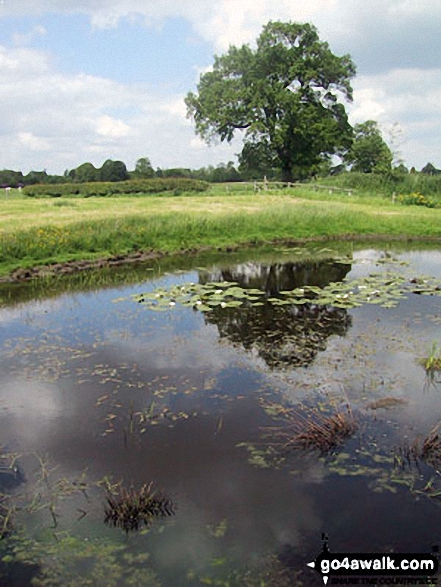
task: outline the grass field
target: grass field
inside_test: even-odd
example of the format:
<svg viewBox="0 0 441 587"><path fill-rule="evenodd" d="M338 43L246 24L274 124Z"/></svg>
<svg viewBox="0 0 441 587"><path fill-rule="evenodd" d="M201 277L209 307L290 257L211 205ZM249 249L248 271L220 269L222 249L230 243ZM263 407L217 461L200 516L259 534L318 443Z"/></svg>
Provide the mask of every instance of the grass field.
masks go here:
<svg viewBox="0 0 441 587"><path fill-rule="evenodd" d="M318 192L302 188L290 190L253 193L238 187L220 185L205 193L196 195L98 198L47 198L35 199L18 195L0 196L0 275L5 275L17 268L70 260L91 259L141 250L151 250L172 252L202 246L221 247L250 243L262 243L280 239L300 240L321 237L361 237L371 235L435 238L441 239L441 210L395 204L388 198L373 195Z"/></svg>

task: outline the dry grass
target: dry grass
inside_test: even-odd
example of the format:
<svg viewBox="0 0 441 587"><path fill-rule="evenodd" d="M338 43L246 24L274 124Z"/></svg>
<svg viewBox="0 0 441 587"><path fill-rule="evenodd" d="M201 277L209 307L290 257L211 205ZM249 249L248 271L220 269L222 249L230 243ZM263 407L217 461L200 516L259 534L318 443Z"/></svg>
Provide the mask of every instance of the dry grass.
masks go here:
<svg viewBox="0 0 441 587"><path fill-rule="evenodd" d="M272 431L271 435L273 439L272 445L277 448L279 452L285 453L297 450L316 450L325 455L339 446L357 430L357 423L349 406L344 410L339 410L330 415L323 415L315 410L302 413L294 409L287 411L284 415L286 421L285 425L277 428L267 429Z"/></svg>
<svg viewBox="0 0 441 587"><path fill-rule="evenodd" d="M409 403L406 399L391 397L386 397L371 402L367 404L367 408L372 410L383 409L388 409Z"/></svg>
<svg viewBox="0 0 441 587"><path fill-rule="evenodd" d="M430 465L437 467L441 466L441 436L440 434L441 422L437 423L423 440L416 438L410 444L407 440L402 446L397 449L395 456L395 464L401 468L410 467L414 465L418 467L420 462L423 461Z"/></svg>
<svg viewBox="0 0 441 587"><path fill-rule="evenodd" d="M424 440L420 451L420 455L423 460L432 465L437 466L441 465L441 437L439 432L441 425L441 421L432 429Z"/></svg>

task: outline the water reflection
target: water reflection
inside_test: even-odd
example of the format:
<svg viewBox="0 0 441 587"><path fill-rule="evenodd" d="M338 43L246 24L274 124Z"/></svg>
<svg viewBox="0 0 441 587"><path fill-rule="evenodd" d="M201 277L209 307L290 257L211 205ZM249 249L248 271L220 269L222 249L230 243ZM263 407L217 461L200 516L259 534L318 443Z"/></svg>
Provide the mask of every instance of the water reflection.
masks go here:
<svg viewBox="0 0 441 587"><path fill-rule="evenodd" d="M301 306L276 306L266 302L261 307L250 303L240 308L215 308L205 315L206 322L217 326L220 337L240 346L258 356L271 368L302 367L311 363L319 352L326 350L326 340L333 335L344 336L351 325L351 318L346 310L325 306L319 306L307 303ZM265 292L268 297L277 297L280 292L308 285L323 287L332 282L343 280L350 269L350 265L329 261L311 263L281 263L269 265L250 263L238 265L230 269L202 273L199 280L202 284L227 281L235 282L244 288L254 288Z"/></svg>
<svg viewBox="0 0 441 587"><path fill-rule="evenodd" d="M178 304L164 312L151 312L128 297L139 291L193 281L235 281L245 288L259 288L268 298L303 285L324 286L362 269L338 262L246 261L236 263L171 275L149 282L125 287L64 296L0 311L0 446L21 455L17 462L25 482L10 487L24 498L42 495L41 505L49 505L61 478L69 480L68 488L84 474L91 487L86 496L80 491L53 502L58 519L57 538L67 529L78 537L69 544L42 542L40 536L52 536L53 522L46 506L32 516L21 513L30 539L25 556L42 561L43 568L75 559L77 579L65 585L93 584L88 573L94 565L106 570L101 584L126 587L134 577L123 573L134 568L135 555L143 555L143 570L154 573L158 580L137 584L170 587L198 587L203 584L245 587L265 584L258 577L260 563L272 554L287 585L314 585L315 577L306 565L319 551L321 531L329 532L333 551L422 551L441 540L439 505L424 488L436 473L433 469L413 486L393 471L392 451L407 433L410 439L426 434L439 419L441 396L435 389L423 393L424 373L414 359L439 332L439 299L411 296L391 311L374 307L345 310L313 305L289 306L243 304L243 308L217 307L206 314ZM361 426L334 459L301 452L277 469L247 447L262 445L262 429L276 425L267 405L322 407L344 388ZM127 542L123 531L103 525L104 499L95 486L105 476L138 488L153 481L176 503L176 516L155 522L146 535L136 533ZM387 410L367 410L366 405L389 395L409 400ZM131 558L104 558L99 546L126 547ZM0 567L0 583L14 587L29 584L19 579L4 579ZM47 459L48 479L42 478L37 457ZM263 360L272 369L260 369ZM285 586L276 579L270 585ZM219 345L219 338L232 343Z"/></svg>
<svg viewBox="0 0 441 587"><path fill-rule="evenodd" d="M343 280L350 270L350 265L346 263L341 263L331 260L325 260L318 262L300 262L296 263L290 262L269 264L254 262L250 262L236 265L232 267L200 272L200 282L204 284L209 282L234 281L244 288L257 288L272 296L276 296L280 291L289 290L308 285L323 287L332 282Z"/></svg>

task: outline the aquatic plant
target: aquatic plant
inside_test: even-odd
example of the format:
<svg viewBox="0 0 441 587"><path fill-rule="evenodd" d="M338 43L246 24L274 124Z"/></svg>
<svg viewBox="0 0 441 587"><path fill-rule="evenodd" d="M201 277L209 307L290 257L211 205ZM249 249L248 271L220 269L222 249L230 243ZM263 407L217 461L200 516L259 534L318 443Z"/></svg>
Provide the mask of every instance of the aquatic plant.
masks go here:
<svg viewBox="0 0 441 587"><path fill-rule="evenodd" d="M441 371L441 350L437 342L433 342L429 355L425 358L420 359L420 363L422 364L428 374L430 372Z"/></svg>
<svg viewBox="0 0 441 587"><path fill-rule="evenodd" d="M127 545L116 544L102 538L98 539L89 536L85 541L84 536L77 536L70 532L66 531L47 535L38 539L23 532L15 533L8 541L6 554L3 559L7 585L30 585L37 587L131 587L138 585L145 587L162 587L149 563L149 553L128 551ZM8 582L8 564L19 573L18 582ZM0 584L5 585L1 579L5 578L0 569Z"/></svg>
<svg viewBox="0 0 441 587"><path fill-rule="evenodd" d="M154 517L165 517L173 515L175 507L170 498L161 492L153 490L153 483L145 484L138 490L131 486L128 490L119 483L117 491L111 491L108 487L105 510L105 523L113 526L122 528L127 532L140 529L138 528L143 524L147 526L151 525Z"/></svg>
<svg viewBox="0 0 441 587"><path fill-rule="evenodd" d="M267 296L265 292L259 289L241 287L238 283L230 281L199 283L183 283L177 284L168 289L161 287L153 291L132 296L135 301L144 305L150 310L163 311L173 309L178 303L206 313L217 309L226 311L230 308L270 305L275 306L298 306L311 303L315 305L349 309L365 304L375 304L385 308L394 308L407 293L441 296L441 281L432 278L387 271L348 281L332 282L323 288L316 286L308 285L278 292L276 296Z"/></svg>
<svg viewBox="0 0 441 587"><path fill-rule="evenodd" d="M440 430L441 426L441 422L438 422L423 439L417 438L410 443L408 439L404 442L402 446L397 449L395 456L395 465L398 465L402 468L414 466L418 468L422 461L432 466L437 467L441 466L441 435Z"/></svg>
<svg viewBox="0 0 441 587"><path fill-rule="evenodd" d="M0 494L0 540L6 537L11 531L13 527L13 518L14 508L9 505L8 500L8 496L4 494Z"/></svg>
<svg viewBox="0 0 441 587"><path fill-rule="evenodd" d="M287 410L284 415L285 425L272 429L272 445L277 447L283 454L295 450L316 450L323 454L328 453L342 444L346 439L354 434L358 426L349 405L343 410L337 410L330 415L325 415L313 410L303 413L295 409Z"/></svg>
<svg viewBox="0 0 441 587"><path fill-rule="evenodd" d="M441 463L441 437L440 432L441 422L434 426L424 440L421 447L420 455L423 460L428 463L435 466L439 466Z"/></svg>

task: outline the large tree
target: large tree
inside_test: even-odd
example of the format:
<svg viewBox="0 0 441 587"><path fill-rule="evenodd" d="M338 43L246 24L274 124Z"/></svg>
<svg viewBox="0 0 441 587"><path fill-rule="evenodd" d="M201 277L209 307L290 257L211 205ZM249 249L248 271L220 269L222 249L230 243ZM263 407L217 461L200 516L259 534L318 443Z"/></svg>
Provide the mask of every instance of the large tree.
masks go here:
<svg viewBox="0 0 441 587"><path fill-rule="evenodd" d="M332 53L327 43L320 40L316 28L309 24L270 22L263 29L255 48L245 45L239 48L231 46L223 56L215 56L213 70L201 75L196 93L190 92L186 98L188 113L195 121L197 134L208 141L217 136L222 140L231 141L236 131L245 131L244 148L239 158L242 166L258 161L261 168L279 169L284 180L312 175L324 160L349 148L351 141L351 130L341 98L352 100L351 78L355 75L355 67L349 55L338 57Z"/></svg>
<svg viewBox="0 0 441 587"><path fill-rule="evenodd" d="M126 165L121 161L106 160L103 164L99 171L99 177L101 181L107 182L111 182L124 181L129 179L129 175L127 171Z"/></svg>
<svg viewBox="0 0 441 587"><path fill-rule="evenodd" d="M143 179L152 178L155 176L155 172L148 157L142 157L137 160L136 164L135 169L131 174L133 178L139 179Z"/></svg>
<svg viewBox="0 0 441 587"><path fill-rule="evenodd" d="M82 164L74 170L73 178L74 176L74 181L82 183L85 182L94 182L99 180L99 170L96 169L92 163L88 162Z"/></svg>
<svg viewBox="0 0 441 587"><path fill-rule="evenodd" d="M354 140L352 145L345 157L345 161L351 165L351 171L356 171L366 173L370 173L374 172L381 173L385 173L391 170L393 155L389 147L383 139L377 123L372 119L354 126Z"/></svg>

